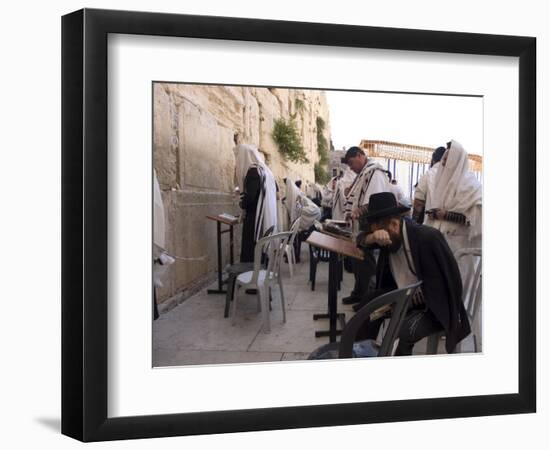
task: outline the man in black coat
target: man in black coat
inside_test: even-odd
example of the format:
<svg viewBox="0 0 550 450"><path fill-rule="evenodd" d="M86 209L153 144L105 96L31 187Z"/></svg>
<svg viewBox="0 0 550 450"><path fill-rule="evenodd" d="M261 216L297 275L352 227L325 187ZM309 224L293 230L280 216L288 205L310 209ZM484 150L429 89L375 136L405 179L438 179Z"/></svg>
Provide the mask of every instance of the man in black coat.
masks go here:
<svg viewBox="0 0 550 450"><path fill-rule="evenodd" d="M258 201L262 187L263 181L256 167L251 167L247 172L243 184L244 190L241 194L240 203L240 207L244 210L243 217L243 222L240 259L241 262L253 262L254 258L255 236L255 224Z"/></svg>
<svg viewBox="0 0 550 450"><path fill-rule="evenodd" d="M398 206L394 194L387 192L370 195L368 209L361 219L364 231L357 238L358 246L365 248L380 248L380 253L377 264L377 285L378 293L404 287L417 281L423 282L418 295L413 300L413 304L407 315L399 333L399 343L395 355L410 355L415 343L425 337L440 331L446 334L446 351L451 354L457 344L470 333L470 326L462 299L462 281L457 263L444 237L437 229L415 223L402 217L402 213L409 208Z"/></svg>

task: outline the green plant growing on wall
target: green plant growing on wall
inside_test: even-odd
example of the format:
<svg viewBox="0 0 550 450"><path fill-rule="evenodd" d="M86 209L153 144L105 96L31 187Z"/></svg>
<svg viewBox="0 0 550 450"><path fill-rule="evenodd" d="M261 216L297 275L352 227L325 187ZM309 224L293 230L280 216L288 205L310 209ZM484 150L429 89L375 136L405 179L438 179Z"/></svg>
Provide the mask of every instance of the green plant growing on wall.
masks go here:
<svg viewBox="0 0 550 450"><path fill-rule="evenodd" d="M319 115L316 120L317 130L317 151L320 158L318 162L322 165L327 165L329 162L328 151L329 145L327 140L324 135L325 125L325 121Z"/></svg>
<svg viewBox="0 0 550 450"><path fill-rule="evenodd" d="M272 135L273 140L277 144L279 152L283 155L284 158L293 162L304 163L308 163L309 161L304 150L295 122L292 118L287 121L283 118L275 119Z"/></svg>
<svg viewBox="0 0 550 450"><path fill-rule="evenodd" d="M298 98L295 98L294 102L295 110L295 111L292 115L291 113L291 117L293 120L297 118L298 114L304 111L305 109L305 105L304 101Z"/></svg>
<svg viewBox="0 0 550 450"><path fill-rule="evenodd" d="M324 119L320 116L318 116L316 120L316 123L318 131L322 133L324 130L326 125Z"/></svg>
<svg viewBox="0 0 550 450"><path fill-rule="evenodd" d="M314 168L314 170L315 182L320 184L322 185L327 184L330 180L330 176L326 169L325 170L324 166L319 163L315 163Z"/></svg>

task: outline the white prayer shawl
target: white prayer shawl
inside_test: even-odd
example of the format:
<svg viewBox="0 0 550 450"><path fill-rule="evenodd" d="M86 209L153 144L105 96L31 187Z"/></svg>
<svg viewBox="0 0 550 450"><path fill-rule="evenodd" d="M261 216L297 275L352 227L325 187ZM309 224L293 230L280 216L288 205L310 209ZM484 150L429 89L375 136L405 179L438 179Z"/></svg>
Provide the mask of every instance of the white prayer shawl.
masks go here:
<svg viewBox="0 0 550 450"><path fill-rule="evenodd" d="M397 202L401 203L406 202L405 195L401 187L397 184L391 184L391 182L389 186L391 190L391 191L394 195L397 201Z"/></svg>
<svg viewBox="0 0 550 450"><path fill-rule="evenodd" d="M337 178L335 190L333 197L332 210L332 219L337 220L345 220L346 204L346 197L345 190L350 187L353 183L356 176L350 169L344 171L343 175L342 175Z"/></svg>
<svg viewBox="0 0 550 450"><path fill-rule="evenodd" d="M154 170L153 172L154 178L153 182L154 184L154 190L153 194L154 200L153 231L153 242L162 249L166 249L165 242L165 214L161 191L160 188L157 177L156 170Z"/></svg>
<svg viewBox="0 0 550 450"><path fill-rule="evenodd" d="M153 182L153 201L154 205L153 220L153 258L154 262L153 267L153 281L155 287L163 287L162 281L166 276L170 265L174 263L175 259L166 253L165 228L165 212L160 188L155 169L153 172L154 177Z"/></svg>
<svg viewBox="0 0 550 450"><path fill-rule="evenodd" d="M243 192L244 188L244 180L248 171L252 167L261 166L265 166L264 158L257 149L256 147L248 144L239 144L234 149L236 169L236 178L240 191Z"/></svg>
<svg viewBox="0 0 550 450"><path fill-rule="evenodd" d="M435 179L438 169L440 166L440 162L438 162L427 171L419 180L414 194L414 198L426 202L428 192L433 192L434 188Z"/></svg>
<svg viewBox="0 0 550 450"><path fill-rule="evenodd" d="M294 181L291 177L287 177L285 183L285 206L288 212L290 218L290 222L289 227L299 216L299 211L301 207L299 203L299 197L304 195L296 185Z"/></svg>
<svg viewBox="0 0 550 450"><path fill-rule="evenodd" d="M314 222L319 220L321 216L321 211L319 207L302 192L298 188L290 177L287 177L286 182L286 194L285 205L289 213L290 219L290 226L296 219L300 218L300 224L299 229L300 231L309 229L314 223Z"/></svg>
<svg viewBox="0 0 550 450"><path fill-rule="evenodd" d="M243 192L244 186L244 180L250 168L256 168L261 180L261 187L256 210L255 225L255 241L260 239L264 231L273 226L276 233L277 231L277 213L276 184L275 179L271 171L264 162L264 159L256 147L248 144L239 144L234 150L236 162L236 172L237 180L241 192Z"/></svg>
<svg viewBox="0 0 550 450"><path fill-rule="evenodd" d="M468 154L458 142L452 140L444 167L440 162L433 181L433 187L429 186L426 199L426 210L441 208L446 210L463 214L466 218L468 225L457 224L452 222L432 220L429 216L425 221L426 225L435 226L445 235L453 252L465 247L481 247L481 235L482 193L481 184L469 170Z"/></svg>
<svg viewBox="0 0 550 450"><path fill-rule="evenodd" d="M373 161L374 162L368 162L354 180L347 197L346 208L346 212L350 212L366 203L364 198L367 193L372 179L376 171L380 170L386 174L386 170L378 163ZM391 192L389 180L388 178L387 183L386 191Z"/></svg>
<svg viewBox="0 0 550 450"><path fill-rule="evenodd" d="M323 188L322 193L322 197L321 204L323 207L330 208L332 207L334 193L335 189L332 188L333 183L336 184L336 177L333 177Z"/></svg>
<svg viewBox="0 0 550 450"><path fill-rule="evenodd" d="M307 230L317 221L319 221L321 217L321 211L319 207L310 199L303 195L299 197L300 213L300 225L299 227L300 231Z"/></svg>

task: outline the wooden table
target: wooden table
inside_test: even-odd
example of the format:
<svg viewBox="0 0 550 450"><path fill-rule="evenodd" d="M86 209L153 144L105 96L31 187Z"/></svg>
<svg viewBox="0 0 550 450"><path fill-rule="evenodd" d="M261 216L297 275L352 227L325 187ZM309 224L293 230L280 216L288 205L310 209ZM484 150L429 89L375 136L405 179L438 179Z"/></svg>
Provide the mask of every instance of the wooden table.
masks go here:
<svg viewBox="0 0 550 450"><path fill-rule="evenodd" d="M339 239L350 242L354 242L353 236L347 236L335 233L325 229L321 229L320 233ZM339 258L338 265L338 277L337 290L339 291L341 287L341 283L343 280L343 274L344 270L343 263L343 258Z"/></svg>
<svg viewBox="0 0 550 450"><path fill-rule="evenodd" d="M320 233L337 238L338 239L344 240L349 242L353 242L353 237L351 236L347 236L336 233L326 229L322 229L320 232Z"/></svg>
<svg viewBox="0 0 550 450"><path fill-rule="evenodd" d="M310 273L309 280L311 283L311 290L314 291L315 289L316 269L319 261L328 262L329 258L322 256L320 251L318 257L315 257L314 253L311 250L311 244L310 246ZM324 228L318 231L323 234L350 241L353 241L353 237L349 236L345 236ZM343 277L343 260L344 259L340 258L338 266L338 277L337 290L340 290Z"/></svg>
<svg viewBox="0 0 550 450"><path fill-rule="evenodd" d="M350 257L361 260L365 259L364 258L363 252L356 246L354 242L347 239L333 236L315 231L310 235L306 241L308 244L330 251L329 264L328 297L328 314L314 314L313 320L324 318L329 318L329 331L317 331L315 336L329 336L329 342L336 342L336 336L342 332L337 329L337 321L340 316L342 329L345 323L343 314L338 315L337 310L337 289L339 274L339 255Z"/></svg>
<svg viewBox="0 0 550 450"><path fill-rule="evenodd" d="M220 215L214 216L209 215L205 218L215 221L217 225L217 248L218 270L218 289L207 289L208 294L216 293L214 294L223 294L227 292L223 289L223 285L227 282L222 279L222 249L221 242L222 234L229 232L230 260L230 264L234 265L234 241L233 226L238 223L238 218L232 219ZM228 226L228 228L222 231L221 227L222 223Z"/></svg>

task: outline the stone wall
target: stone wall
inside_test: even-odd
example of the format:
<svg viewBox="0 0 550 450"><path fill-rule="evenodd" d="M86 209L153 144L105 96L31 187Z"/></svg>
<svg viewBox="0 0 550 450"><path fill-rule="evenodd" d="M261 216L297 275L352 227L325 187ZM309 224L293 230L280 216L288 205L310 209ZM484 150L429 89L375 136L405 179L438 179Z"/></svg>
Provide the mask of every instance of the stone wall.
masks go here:
<svg viewBox="0 0 550 450"><path fill-rule="evenodd" d="M158 292L159 301L183 299L215 278L217 263L215 223L205 218L209 214L214 215L224 212L239 214L238 202L233 193L235 187L233 150L235 141L254 144L259 147L282 189L282 178L289 175L303 180L304 186L314 182L314 163L318 161L316 124L317 116L322 117L326 124L324 136L330 140L330 123L327 101L323 91L224 86L212 86L169 83L155 83L153 101L153 160L162 192L165 209L168 252L180 258L171 267L163 287ZM284 160L271 136L275 119L287 118L294 115L309 162L305 164L292 163ZM241 225L235 228L235 260L239 258ZM224 265L229 263L227 233L223 236ZM279 204L280 218L286 219L283 209Z"/></svg>

